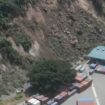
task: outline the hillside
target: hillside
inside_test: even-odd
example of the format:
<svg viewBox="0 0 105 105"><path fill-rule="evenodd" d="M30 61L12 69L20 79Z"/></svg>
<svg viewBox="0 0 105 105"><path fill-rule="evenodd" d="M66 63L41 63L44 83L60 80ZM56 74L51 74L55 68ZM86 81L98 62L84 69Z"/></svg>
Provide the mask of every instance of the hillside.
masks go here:
<svg viewBox="0 0 105 105"><path fill-rule="evenodd" d="M104 45L105 43L105 24L104 11L100 14L99 13L103 10L97 11L96 6L91 0L22 0L24 1L18 0L4 0L6 1L0 0L0 54L1 52L0 59L0 94L8 94L15 91L16 89L17 88L22 87L24 83L29 80L28 79L27 74L30 69L32 63L39 59L50 58L56 59L57 58L66 60L70 62L70 63L80 59L78 58L86 54L90 51L90 49L98 45ZM104 4L103 2L102 9L104 10Z"/></svg>

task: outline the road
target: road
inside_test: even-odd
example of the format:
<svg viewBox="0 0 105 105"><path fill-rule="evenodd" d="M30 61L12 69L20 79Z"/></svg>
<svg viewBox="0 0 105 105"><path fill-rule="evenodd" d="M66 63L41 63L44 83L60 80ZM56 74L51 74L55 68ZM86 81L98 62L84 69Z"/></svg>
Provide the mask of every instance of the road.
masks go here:
<svg viewBox="0 0 105 105"><path fill-rule="evenodd" d="M100 105L105 105L105 94L104 90L105 86L105 75L101 74L99 74L95 73L94 75L93 73L93 77L92 75L94 85L97 95Z"/></svg>
<svg viewBox="0 0 105 105"><path fill-rule="evenodd" d="M79 94L78 93L69 98L69 99L62 104L63 105L76 105L76 100L79 98L86 98L91 97L89 98L94 98L93 91L92 93L92 88L91 87L89 88L83 92Z"/></svg>
<svg viewBox="0 0 105 105"><path fill-rule="evenodd" d="M105 75L101 74L94 73L92 77L93 79L93 85L89 88L83 92L79 94L75 94L75 95L71 97L62 104L63 105L76 105L76 100L79 98L87 98L85 97L94 98L96 101L97 105L105 105L105 94L104 90L105 84Z"/></svg>
<svg viewBox="0 0 105 105"><path fill-rule="evenodd" d="M61 104L64 105L76 105L76 100L79 98L89 98L87 97L92 98L94 98L96 101L97 105L104 105L105 103L105 94L104 90L105 84L105 75L101 74L94 73L92 76L93 80L93 82L92 86L88 88L88 89L83 92L79 94L77 93L71 97L63 103ZM19 105L23 105L23 103L18 103L20 104L16 104Z"/></svg>

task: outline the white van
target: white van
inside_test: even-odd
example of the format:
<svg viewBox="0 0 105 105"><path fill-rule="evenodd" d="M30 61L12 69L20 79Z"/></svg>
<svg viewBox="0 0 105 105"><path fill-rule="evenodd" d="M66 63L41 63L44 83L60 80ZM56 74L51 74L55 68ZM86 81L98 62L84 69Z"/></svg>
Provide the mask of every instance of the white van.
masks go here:
<svg viewBox="0 0 105 105"><path fill-rule="evenodd" d="M82 73L84 70L85 72L85 68L83 67L81 67L79 71Z"/></svg>

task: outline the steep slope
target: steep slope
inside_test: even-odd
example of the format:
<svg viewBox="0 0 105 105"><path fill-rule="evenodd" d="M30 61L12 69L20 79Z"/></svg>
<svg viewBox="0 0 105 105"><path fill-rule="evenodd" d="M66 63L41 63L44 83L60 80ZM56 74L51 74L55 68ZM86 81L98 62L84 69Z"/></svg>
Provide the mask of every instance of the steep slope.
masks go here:
<svg viewBox="0 0 105 105"><path fill-rule="evenodd" d="M47 42L50 49L51 48L53 51L58 57L62 57L65 59L73 60L81 55L85 53L91 48L99 44L100 43L104 43L104 25L102 24L90 14L85 10L80 7L83 7L79 5L77 1L76 2L72 2L68 0L64 1L59 1L53 4L53 1L51 4L55 5L52 7L51 5L51 8L47 2L46 3L46 7L41 1L39 6L45 20L45 24L43 24L42 29L44 33ZM36 6L37 8L37 5Z"/></svg>
<svg viewBox="0 0 105 105"><path fill-rule="evenodd" d="M0 29L0 37L2 37L11 43L11 45L9 46L5 45L6 49L12 49L9 53L8 55L6 52L6 57L1 52L0 63L1 70L0 73L0 85L2 88L0 91L5 90L7 91L5 92L15 91L17 87L22 87L25 82L29 80L28 79L26 75L30 69L31 64L36 60L39 59L45 58L62 59L66 60L71 63L72 62L78 60L82 55L87 54L90 49L98 45L104 45L105 41L105 30L104 17L102 17L98 16L96 11L95 10L91 1L85 0L32 0L36 2L27 5L26 13L24 16L19 14L18 16L14 16L8 24L6 24L6 29L1 29L1 26ZM20 61L18 64L16 61L15 65L13 59L18 60ZM15 53L9 54L13 51ZM1 40L0 44L3 41ZM17 55L15 55L16 52ZM21 61L19 59L21 58Z"/></svg>

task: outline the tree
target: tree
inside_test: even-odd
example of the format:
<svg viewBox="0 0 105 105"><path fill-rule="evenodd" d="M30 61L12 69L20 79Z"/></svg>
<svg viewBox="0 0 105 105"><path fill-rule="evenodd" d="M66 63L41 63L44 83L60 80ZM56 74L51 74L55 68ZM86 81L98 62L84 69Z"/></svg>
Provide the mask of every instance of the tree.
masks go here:
<svg viewBox="0 0 105 105"><path fill-rule="evenodd" d="M98 13L98 14L102 14L103 10L103 5L102 7L103 1L104 0L92 0L94 6Z"/></svg>
<svg viewBox="0 0 105 105"><path fill-rule="evenodd" d="M70 84L73 81L76 74L75 70L71 69L69 63L66 62L61 60L41 60L43 61L39 61L34 64L33 65L29 75L30 79L30 83L31 83L33 87L40 91L48 92L52 92L57 91L57 89L60 87L58 86Z"/></svg>
<svg viewBox="0 0 105 105"><path fill-rule="evenodd" d="M0 0L0 15L2 12L3 16L7 17L11 15L12 16L17 16L23 14L24 14L25 10L26 6L27 8L28 3L31 3L33 1L31 0Z"/></svg>

